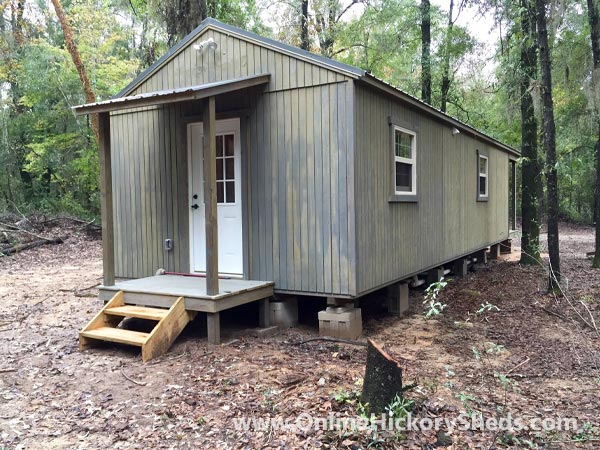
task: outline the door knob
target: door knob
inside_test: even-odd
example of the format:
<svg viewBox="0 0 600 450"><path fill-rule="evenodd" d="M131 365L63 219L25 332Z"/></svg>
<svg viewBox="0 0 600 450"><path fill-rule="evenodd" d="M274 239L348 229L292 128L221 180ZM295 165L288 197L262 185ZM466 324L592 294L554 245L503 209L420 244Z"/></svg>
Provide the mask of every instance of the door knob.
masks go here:
<svg viewBox="0 0 600 450"><path fill-rule="evenodd" d="M199 208L198 204L194 204L190 207L195 210Z"/></svg>

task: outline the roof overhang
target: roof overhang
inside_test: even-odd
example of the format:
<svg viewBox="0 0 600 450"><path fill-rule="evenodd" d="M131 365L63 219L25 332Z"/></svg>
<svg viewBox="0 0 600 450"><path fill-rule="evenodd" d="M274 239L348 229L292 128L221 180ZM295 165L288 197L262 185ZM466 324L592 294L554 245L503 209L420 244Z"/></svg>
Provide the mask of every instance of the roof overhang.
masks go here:
<svg viewBox="0 0 600 450"><path fill-rule="evenodd" d="M405 92L398 89L382 80L370 74L366 74L358 79L380 91L384 92L425 113L442 121L491 145L504 151L514 158L522 156L519 151L478 130L455 118L431 106L419 99Z"/></svg>
<svg viewBox="0 0 600 450"><path fill-rule="evenodd" d="M72 108L76 114L81 115L97 113L109 112L139 107L145 107L193 100L197 100L261 85L265 85L269 82L271 74L263 74L187 87L153 92L131 96L114 98L109 100L76 106Z"/></svg>

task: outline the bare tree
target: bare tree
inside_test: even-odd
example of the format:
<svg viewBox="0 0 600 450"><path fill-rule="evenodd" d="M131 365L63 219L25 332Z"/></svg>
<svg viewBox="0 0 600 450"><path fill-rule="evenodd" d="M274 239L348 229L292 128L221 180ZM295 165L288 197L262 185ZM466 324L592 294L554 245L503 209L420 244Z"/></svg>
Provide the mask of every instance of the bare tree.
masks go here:
<svg viewBox="0 0 600 450"><path fill-rule="evenodd" d="M421 13L421 64L422 68L421 79L421 99L426 103L431 104L431 11L430 0L422 0L420 9Z"/></svg>
<svg viewBox="0 0 600 450"><path fill-rule="evenodd" d="M309 51L310 49L309 31L308 10L309 4L308 0L301 0L300 23L300 48Z"/></svg>
<svg viewBox="0 0 600 450"><path fill-rule="evenodd" d="M531 88L537 72L536 56L537 50L535 42L535 11L533 0L520 0L521 43L520 66L520 87L522 171L522 252L520 262L527 265L538 264L540 260L539 238L540 226L538 204L538 186L540 182L540 171L537 152L537 125Z"/></svg>
<svg viewBox="0 0 600 450"><path fill-rule="evenodd" d="M546 10L546 0L535 0L537 19L537 31L541 76L542 118L542 139L546 157L545 172L547 187L547 207L548 243L550 265L549 290L557 289L556 283L560 282L560 264L558 219L559 213L556 159L556 136L552 90L552 79L551 74L552 66L547 27Z"/></svg>

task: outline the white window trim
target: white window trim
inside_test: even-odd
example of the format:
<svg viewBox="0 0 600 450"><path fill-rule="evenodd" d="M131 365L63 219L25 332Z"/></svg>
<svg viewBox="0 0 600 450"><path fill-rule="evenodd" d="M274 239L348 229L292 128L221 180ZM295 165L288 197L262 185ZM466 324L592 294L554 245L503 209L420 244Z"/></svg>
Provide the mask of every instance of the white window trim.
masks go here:
<svg viewBox="0 0 600 450"><path fill-rule="evenodd" d="M394 166L393 171L394 177L393 181L394 185L394 192L396 196L415 196L417 193L417 148L416 143L417 137L415 132L393 124L393 131L392 150L394 158ZM396 190L396 162L411 164L412 170L412 187L411 191L400 191ZM395 134L396 130L412 136L411 154L411 158L400 157L396 155L395 140Z"/></svg>
<svg viewBox="0 0 600 450"><path fill-rule="evenodd" d="M487 199L489 196L489 157L480 153L478 155L478 181L477 185L478 195L480 198ZM480 189L480 180L481 176L485 178L485 194L481 194ZM483 174L480 169L480 159L486 159L486 170Z"/></svg>

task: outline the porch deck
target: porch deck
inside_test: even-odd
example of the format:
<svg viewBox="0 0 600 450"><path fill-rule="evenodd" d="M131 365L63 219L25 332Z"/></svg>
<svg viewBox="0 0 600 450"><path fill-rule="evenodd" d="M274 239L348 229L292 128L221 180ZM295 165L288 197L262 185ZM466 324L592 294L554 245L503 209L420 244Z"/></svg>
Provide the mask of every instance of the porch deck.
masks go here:
<svg viewBox="0 0 600 450"><path fill-rule="evenodd" d="M219 279L219 295L207 295L206 278L171 275L159 275L150 277L116 282L114 286L100 286L99 298L104 301L110 300L116 292L123 291L125 303L135 305L170 308L180 296L184 298L186 310L215 313L244 304L268 298L273 296L274 282L270 281L245 280L241 279Z"/></svg>

